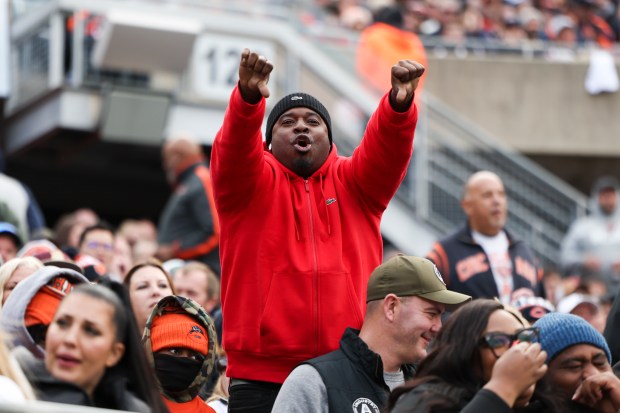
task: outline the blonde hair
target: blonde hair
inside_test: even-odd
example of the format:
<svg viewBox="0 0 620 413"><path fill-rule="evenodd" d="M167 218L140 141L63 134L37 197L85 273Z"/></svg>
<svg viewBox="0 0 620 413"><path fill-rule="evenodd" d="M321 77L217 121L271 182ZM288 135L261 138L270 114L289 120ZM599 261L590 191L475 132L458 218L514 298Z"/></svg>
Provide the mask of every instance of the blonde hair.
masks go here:
<svg viewBox="0 0 620 413"><path fill-rule="evenodd" d="M226 375L226 370L220 373L218 378L211 394L204 403L208 403L215 400L223 399L228 400L229 396L228 388L229 384L228 378ZM224 350L216 343L216 353L217 355L216 360L226 357Z"/></svg>
<svg viewBox="0 0 620 413"><path fill-rule="evenodd" d="M15 359L11 354L6 344L6 336L0 329L0 375L7 377L17 384L24 396L28 400L36 400L32 387Z"/></svg>
<svg viewBox="0 0 620 413"><path fill-rule="evenodd" d="M205 402L206 403L216 400L223 399L228 400L229 396L228 389L228 385L226 382L227 377L224 373L219 376L215 385L212 393Z"/></svg>
<svg viewBox="0 0 620 413"><path fill-rule="evenodd" d="M38 270L44 266L42 262L38 259L29 255L28 257L14 258L8 261L0 267L0 310L2 307L2 297L4 293L5 286L8 281L15 271L19 268L25 267L29 267L33 269L33 273Z"/></svg>

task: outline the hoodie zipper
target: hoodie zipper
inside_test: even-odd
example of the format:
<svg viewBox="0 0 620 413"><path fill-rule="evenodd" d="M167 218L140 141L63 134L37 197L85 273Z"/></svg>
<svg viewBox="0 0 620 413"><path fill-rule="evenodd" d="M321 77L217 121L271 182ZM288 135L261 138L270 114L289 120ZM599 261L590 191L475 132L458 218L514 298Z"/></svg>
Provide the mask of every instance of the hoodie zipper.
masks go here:
<svg viewBox="0 0 620 413"><path fill-rule="evenodd" d="M314 293L315 315L316 346L315 351L319 350L318 349L319 337L319 329L318 327L319 323L318 319L319 315L319 300L318 293L319 289L318 268L318 263L315 239L312 212L312 206L309 182L307 179L304 182L308 204L309 212L310 235L313 253L314 267L315 290Z"/></svg>

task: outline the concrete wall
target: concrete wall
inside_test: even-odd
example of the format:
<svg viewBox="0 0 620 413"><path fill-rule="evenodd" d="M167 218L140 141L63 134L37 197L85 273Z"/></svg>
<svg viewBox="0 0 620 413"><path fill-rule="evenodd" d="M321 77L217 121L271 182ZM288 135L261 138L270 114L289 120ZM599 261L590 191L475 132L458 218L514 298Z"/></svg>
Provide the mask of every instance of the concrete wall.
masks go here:
<svg viewBox="0 0 620 413"><path fill-rule="evenodd" d="M584 82L588 66L587 62L566 64L533 60L458 58L439 58L429 57L429 68L426 89L444 102L499 139L527 154L541 154L589 156L599 157L620 156L620 145L618 138L620 127L620 93L591 96L585 91Z"/></svg>

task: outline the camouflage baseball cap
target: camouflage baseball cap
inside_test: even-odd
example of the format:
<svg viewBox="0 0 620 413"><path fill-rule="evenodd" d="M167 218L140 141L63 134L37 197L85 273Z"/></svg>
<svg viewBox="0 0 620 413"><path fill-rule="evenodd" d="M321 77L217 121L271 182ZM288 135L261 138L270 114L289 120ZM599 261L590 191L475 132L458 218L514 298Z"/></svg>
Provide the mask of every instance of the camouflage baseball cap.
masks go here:
<svg viewBox="0 0 620 413"><path fill-rule="evenodd" d="M401 297L408 296L417 296L450 306L455 306L471 300L470 296L447 290L446 285L437 267L430 261L424 258L401 255L397 255L376 268L369 279L367 291L367 302L384 299L386 295L391 293Z"/></svg>

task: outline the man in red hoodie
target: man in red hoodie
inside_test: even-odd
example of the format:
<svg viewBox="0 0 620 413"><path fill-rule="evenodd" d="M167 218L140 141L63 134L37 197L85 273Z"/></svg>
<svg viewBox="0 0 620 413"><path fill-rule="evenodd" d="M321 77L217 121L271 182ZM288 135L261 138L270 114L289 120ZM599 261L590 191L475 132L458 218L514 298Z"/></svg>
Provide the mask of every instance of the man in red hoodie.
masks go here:
<svg viewBox="0 0 620 413"><path fill-rule="evenodd" d="M221 298L224 317L223 343L228 359L227 375L231 378L229 411L270 412L282 382L298 363L336 349L346 327L360 328L365 310L366 287L369 276L382 259L381 216L404 177L411 156L417 111L412 98L425 67L413 61L402 60L391 68L392 88L382 99L370 120L360 145L350 158L339 156L333 142L330 115L316 98L304 93L294 93L283 98L273 108L268 118L264 144L261 131L269 89L267 83L273 66L266 58L246 49L241 55L238 86L233 90L222 126L213 143L211 170L215 201L220 220Z"/></svg>

